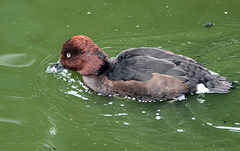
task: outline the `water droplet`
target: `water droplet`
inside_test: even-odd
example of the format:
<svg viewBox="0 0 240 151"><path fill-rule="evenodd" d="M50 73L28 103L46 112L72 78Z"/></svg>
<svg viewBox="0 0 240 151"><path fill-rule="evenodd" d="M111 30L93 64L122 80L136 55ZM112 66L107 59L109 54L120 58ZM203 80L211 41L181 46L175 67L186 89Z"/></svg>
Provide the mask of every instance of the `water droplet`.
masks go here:
<svg viewBox="0 0 240 151"><path fill-rule="evenodd" d="M118 113L117 116L121 116L128 115L127 113Z"/></svg>
<svg viewBox="0 0 240 151"><path fill-rule="evenodd" d="M155 119L157 120L159 120L163 117L159 116L156 116Z"/></svg>
<svg viewBox="0 0 240 151"><path fill-rule="evenodd" d="M208 123L210 122L206 123L211 126L212 126L212 123Z"/></svg>
<svg viewBox="0 0 240 151"><path fill-rule="evenodd" d="M184 132L184 130L182 129L178 129L177 132Z"/></svg>

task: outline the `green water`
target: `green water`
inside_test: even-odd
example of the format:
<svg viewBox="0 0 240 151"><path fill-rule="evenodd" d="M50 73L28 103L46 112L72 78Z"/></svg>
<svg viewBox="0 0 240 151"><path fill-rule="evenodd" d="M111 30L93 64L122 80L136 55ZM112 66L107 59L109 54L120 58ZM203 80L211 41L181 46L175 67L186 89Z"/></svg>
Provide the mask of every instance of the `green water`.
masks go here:
<svg viewBox="0 0 240 151"><path fill-rule="evenodd" d="M135 47L158 47L193 58L213 71L217 72L233 81L240 81L240 0L234 0L200 0L145 0L113 1L107 0L103 1L97 0L68 1L46 0L33 1L23 0L0 0L0 151L16 150L25 151L49 151L53 150L62 151L91 150L206 150L240 150L240 90L238 85L228 94L187 95L187 100L173 103L166 102L150 103L142 103L118 97L106 97L100 96L89 90L82 83L81 75L70 71L54 75L45 72L45 68L59 59L60 51L63 44L68 38L80 34L88 36L112 58L125 49ZM207 21L216 24L209 28L202 27Z"/></svg>

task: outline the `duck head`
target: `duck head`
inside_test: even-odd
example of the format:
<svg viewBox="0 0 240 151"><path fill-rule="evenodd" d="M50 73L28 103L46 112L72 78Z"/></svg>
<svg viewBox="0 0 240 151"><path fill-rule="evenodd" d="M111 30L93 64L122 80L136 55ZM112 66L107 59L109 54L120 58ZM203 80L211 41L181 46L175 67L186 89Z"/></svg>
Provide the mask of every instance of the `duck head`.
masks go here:
<svg viewBox="0 0 240 151"><path fill-rule="evenodd" d="M101 69L107 65L108 57L108 55L101 50L91 39L86 36L80 35L73 37L65 42L62 48L61 54L60 56L60 60L54 65L56 69L56 72L60 72L63 68L67 68L67 69L79 72L80 74L84 76L93 75L98 75Z"/></svg>

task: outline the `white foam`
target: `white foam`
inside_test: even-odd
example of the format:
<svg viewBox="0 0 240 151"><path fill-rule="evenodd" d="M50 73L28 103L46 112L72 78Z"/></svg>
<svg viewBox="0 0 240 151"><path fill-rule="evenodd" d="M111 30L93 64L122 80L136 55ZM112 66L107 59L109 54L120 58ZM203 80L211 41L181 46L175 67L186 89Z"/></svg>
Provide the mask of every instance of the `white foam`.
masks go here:
<svg viewBox="0 0 240 151"><path fill-rule="evenodd" d="M54 67L48 66L45 71L48 73L56 73L57 70L56 67Z"/></svg>
<svg viewBox="0 0 240 151"><path fill-rule="evenodd" d="M64 93L68 94L73 95L80 98L84 100L88 100L88 98L86 98L81 95L80 95L78 91L71 90Z"/></svg>
<svg viewBox="0 0 240 151"><path fill-rule="evenodd" d="M52 135L56 135L57 133L57 131L55 127L51 127L49 130L50 134Z"/></svg>
<svg viewBox="0 0 240 151"><path fill-rule="evenodd" d="M209 91L209 89L205 87L206 86L202 83L201 83L197 85L197 92L195 93L199 94L204 93L208 93Z"/></svg>
<svg viewBox="0 0 240 151"><path fill-rule="evenodd" d="M185 96L185 95L182 95L177 98L180 102L181 101L186 99Z"/></svg>
<svg viewBox="0 0 240 151"><path fill-rule="evenodd" d="M198 98L197 97L197 101L200 103L204 103L206 100Z"/></svg>

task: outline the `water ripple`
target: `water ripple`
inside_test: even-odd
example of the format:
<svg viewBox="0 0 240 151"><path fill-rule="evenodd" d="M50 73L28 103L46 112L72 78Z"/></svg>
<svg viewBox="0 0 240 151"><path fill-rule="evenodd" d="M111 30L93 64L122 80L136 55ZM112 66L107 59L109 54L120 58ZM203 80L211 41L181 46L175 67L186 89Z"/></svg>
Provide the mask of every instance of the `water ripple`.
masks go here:
<svg viewBox="0 0 240 151"><path fill-rule="evenodd" d="M224 129L235 132L240 132L240 127L235 127L221 126L213 126L216 128L220 129Z"/></svg>
<svg viewBox="0 0 240 151"><path fill-rule="evenodd" d="M32 65L35 61L36 59L34 58L29 60L28 58L27 60L28 56L28 55L24 53L19 53L17 54L10 54L0 55L0 65L4 66L13 67L21 68L24 67L28 67Z"/></svg>
<svg viewBox="0 0 240 151"><path fill-rule="evenodd" d="M10 119L6 119L0 118L0 122L8 123L20 125L22 124L22 122L18 120Z"/></svg>

